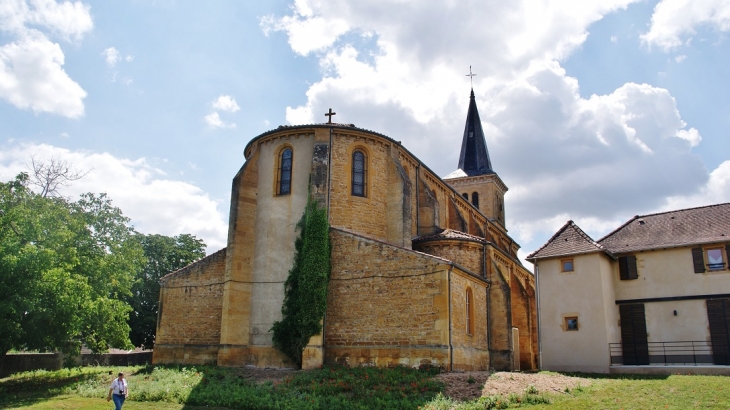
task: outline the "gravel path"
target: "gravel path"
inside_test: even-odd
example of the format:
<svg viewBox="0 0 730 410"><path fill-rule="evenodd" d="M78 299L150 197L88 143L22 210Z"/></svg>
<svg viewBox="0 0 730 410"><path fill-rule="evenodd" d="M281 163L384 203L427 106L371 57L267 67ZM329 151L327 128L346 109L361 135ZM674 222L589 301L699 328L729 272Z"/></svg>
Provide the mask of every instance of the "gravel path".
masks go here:
<svg viewBox="0 0 730 410"><path fill-rule="evenodd" d="M509 372L499 372L491 374L485 371L484 372L442 373L436 377L446 384L445 395L457 400L471 400L482 396L507 395L511 393L522 394L528 386L534 385L540 393L562 393L567 388L573 388L579 385L586 386L591 385L594 380L551 373L531 373Z"/></svg>

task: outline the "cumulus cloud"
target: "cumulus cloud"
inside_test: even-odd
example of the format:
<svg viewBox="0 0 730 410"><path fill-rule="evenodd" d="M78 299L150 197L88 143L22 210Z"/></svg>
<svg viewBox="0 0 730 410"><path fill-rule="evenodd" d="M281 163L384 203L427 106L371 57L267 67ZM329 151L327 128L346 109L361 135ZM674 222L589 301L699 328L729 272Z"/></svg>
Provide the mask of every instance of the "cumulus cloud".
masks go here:
<svg viewBox="0 0 730 410"><path fill-rule="evenodd" d="M235 112L240 110L240 108L236 102L234 98L228 95L220 95L212 104L213 108L216 110L228 112Z"/></svg>
<svg viewBox="0 0 730 410"><path fill-rule="evenodd" d="M651 20L651 25L649 31L641 36L641 40L648 45L655 45L665 51L677 48L688 43L696 33L697 26L706 26L722 32L730 31L730 3L725 0L704 0L700 1L686 0L661 0L655 7Z"/></svg>
<svg viewBox="0 0 730 410"><path fill-rule="evenodd" d="M221 95L211 103L212 107L214 111L204 117L204 120L210 128L236 128L236 123L225 123L220 117L219 111L233 113L239 111L240 108L233 97L228 95Z"/></svg>
<svg viewBox="0 0 730 410"><path fill-rule="evenodd" d="M581 96L577 79L569 77L559 63L586 40L588 26L609 13L625 8L631 1L563 3L547 1L485 2L464 7L452 2L417 4L413 1L396 2L320 1L296 0L291 17L270 17L261 24L269 29L286 31L293 51L300 54L317 53L323 77L308 88L304 105L286 108L286 120L293 124L325 122L323 115L330 106L338 112L338 121L382 132L399 141L442 176L456 169L468 102L469 80L466 76L469 65L474 65L474 88L494 168L510 188L506 197L508 226L520 243L546 239L570 218L589 231L605 233L636 213L652 212L665 206L669 198L689 198L700 194L711 178L700 157L691 151L703 140L698 130L685 124L669 91L649 84L628 83L605 95ZM372 33L375 45L361 46L344 41L345 32L329 43L309 37L305 28L289 29L294 23L314 19L343 22L349 33Z"/></svg>
<svg viewBox="0 0 730 410"><path fill-rule="evenodd" d="M16 42L9 43L0 47L0 97L21 109L29 109L36 112L45 112L57 114L71 118L77 118L84 115L84 107L83 100L87 94L78 83L72 80L62 68L65 57L59 45L50 41L41 35L35 35Z"/></svg>
<svg viewBox="0 0 730 410"><path fill-rule="evenodd" d="M189 233L203 239L208 246L209 253L226 246L227 230L226 218L218 209L219 202L213 199L198 187L190 183L170 178L164 171L151 165L145 158L132 159L118 158L108 153L96 153L70 150L46 144L33 144L11 143L0 147L0 179L6 181L11 179L20 172L25 171L31 155L37 160L48 160L53 157L62 159L72 164L77 169L90 171L85 177L62 191L63 195L73 197L85 192L106 193L112 198L114 205L120 208L126 216L130 218L137 231L147 234L155 233L171 236L183 233ZM116 181L112 185L107 181Z"/></svg>
<svg viewBox="0 0 730 410"><path fill-rule="evenodd" d="M61 3L51 0L5 0L0 7L0 30L11 40L0 47L0 97L21 109L28 109L38 112L46 112L77 119L84 114L83 100L87 95L79 84L72 80L63 69L65 57L59 44L51 41L48 36L56 36L66 41L79 40L94 27L88 6L80 2L65 1Z"/></svg>
<svg viewBox="0 0 730 410"><path fill-rule="evenodd" d="M102 52L102 54L105 58L106 64L110 67L114 67L118 61L120 61L121 57L119 51L114 47L109 47Z"/></svg>

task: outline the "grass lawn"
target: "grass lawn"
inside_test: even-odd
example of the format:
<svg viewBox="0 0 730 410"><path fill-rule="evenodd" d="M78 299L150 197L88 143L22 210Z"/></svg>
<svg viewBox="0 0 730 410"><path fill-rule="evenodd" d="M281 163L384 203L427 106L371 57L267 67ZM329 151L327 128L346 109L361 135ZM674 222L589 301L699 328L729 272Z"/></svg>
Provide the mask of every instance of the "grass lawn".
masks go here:
<svg viewBox="0 0 730 410"><path fill-rule="evenodd" d="M467 410L526 407L539 409L730 409L730 378L722 376L689 376L675 375L663 377L620 375L579 375L594 379L593 384L554 394L532 391L506 396L486 398L461 404L439 395L444 386L430 377L435 373L405 368L345 368L339 367L295 373L287 379L258 383L244 377L235 369L208 367L163 367L141 366L128 368L94 367L69 369L53 372L41 371L22 373L0 380L0 409L112 409L113 405L104 399L110 382L118 370L126 372L132 396L125 404L125 410L160 410L287 409L382 409Z"/></svg>

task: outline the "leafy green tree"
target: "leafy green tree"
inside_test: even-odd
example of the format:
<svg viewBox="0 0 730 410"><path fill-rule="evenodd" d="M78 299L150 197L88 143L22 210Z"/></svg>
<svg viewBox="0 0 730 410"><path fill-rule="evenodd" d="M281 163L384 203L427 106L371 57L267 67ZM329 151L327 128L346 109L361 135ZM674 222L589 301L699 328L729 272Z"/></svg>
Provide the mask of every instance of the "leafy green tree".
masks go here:
<svg viewBox="0 0 730 410"><path fill-rule="evenodd" d="M173 237L158 235L140 235L138 237L147 259L144 269L140 270L132 287L132 296L127 299L133 310L130 316L129 324L131 329L130 338L134 345L152 348L154 344L158 312L160 288L159 279L163 276L184 267L193 262L205 256L205 245L203 241L190 234L183 234Z"/></svg>
<svg viewBox="0 0 730 410"><path fill-rule="evenodd" d="M0 360L9 349L58 350L68 353L78 353L82 343L95 351L103 351L110 347L131 348L127 317L131 309L123 299L129 296L133 279L144 263L143 249L135 237L129 221L105 194L85 194L75 202L59 197L41 195L29 190L29 175L22 173L12 181L0 184L0 290Z"/></svg>

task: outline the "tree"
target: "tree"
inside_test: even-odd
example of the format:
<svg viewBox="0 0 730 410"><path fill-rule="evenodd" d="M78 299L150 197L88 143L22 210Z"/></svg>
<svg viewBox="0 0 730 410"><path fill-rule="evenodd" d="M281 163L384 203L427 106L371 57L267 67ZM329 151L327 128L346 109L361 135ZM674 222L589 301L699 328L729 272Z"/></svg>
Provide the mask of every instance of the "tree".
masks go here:
<svg viewBox="0 0 730 410"><path fill-rule="evenodd" d="M102 351L112 347L131 348L127 319L130 308L122 299L129 296L133 279L144 263L144 253L128 221L105 194L85 194L74 203L60 197L44 196L29 190L29 176L23 172L12 181L0 184L0 268L0 340L0 359L9 349L58 350L68 353L78 353L82 343L95 351Z"/></svg>
<svg viewBox="0 0 730 410"><path fill-rule="evenodd" d="M87 175L89 171L83 172L75 169L66 161L59 158L51 157L48 163L41 160L36 160L34 156L31 156L31 166L29 170L31 173L29 183L39 189L41 197L54 196L59 196L58 190L59 186L69 186L72 182L80 179Z"/></svg>
<svg viewBox="0 0 730 410"><path fill-rule="evenodd" d="M132 308L129 323L131 329L130 338L134 345L152 348L155 340L156 327L158 314L160 287L159 280L162 276L179 269L205 256L205 245L203 241L190 234L183 234L173 237L158 235L146 235L138 234L138 239L144 251L147 261L143 269L139 271L132 288L132 296L127 299Z"/></svg>

